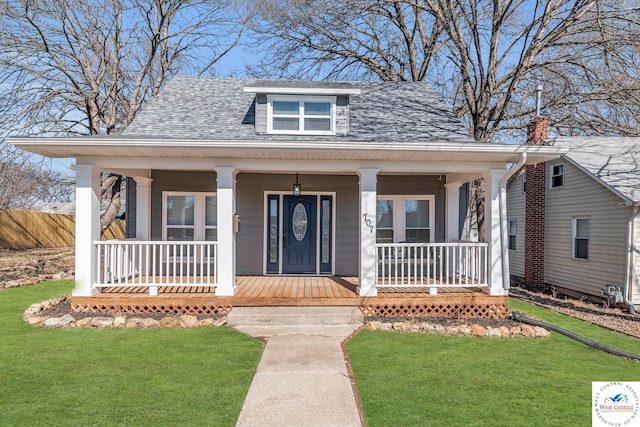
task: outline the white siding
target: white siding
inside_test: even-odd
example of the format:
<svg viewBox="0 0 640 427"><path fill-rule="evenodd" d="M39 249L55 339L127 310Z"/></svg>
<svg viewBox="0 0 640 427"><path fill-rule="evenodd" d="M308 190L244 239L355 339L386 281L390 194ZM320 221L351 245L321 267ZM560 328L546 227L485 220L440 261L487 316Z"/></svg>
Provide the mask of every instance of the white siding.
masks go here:
<svg viewBox="0 0 640 427"><path fill-rule="evenodd" d="M510 274L524 278L525 246L525 194L523 191L523 173L516 173L516 177L510 180L507 186L507 219L517 221L516 240L516 250L509 250L509 262Z"/></svg>
<svg viewBox="0 0 640 427"><path fill-rule="evenodd" d="M601 295L600 291L606 284L624 285L627 235L627 222L632 213L632 209L624 204L623 200L614 194L592 178L564 159L547 163L546 223L545 230L545 283L597 296ZM576 259L572 258L572 220L577 217L590 219L588 260ZM548 185L550 168L559 163L564 163L564 187L551 189Z"/></svg>

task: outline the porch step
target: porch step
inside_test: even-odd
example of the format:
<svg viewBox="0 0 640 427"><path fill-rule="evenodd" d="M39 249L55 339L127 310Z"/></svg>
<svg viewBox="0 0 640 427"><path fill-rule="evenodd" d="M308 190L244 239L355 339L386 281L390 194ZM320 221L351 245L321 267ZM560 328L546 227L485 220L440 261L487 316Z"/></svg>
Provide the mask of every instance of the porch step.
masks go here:
<svg viewBox="0 0 640 427"><path fill-rule="evenodd" d="M321 306L305 306L303 307L234 307L227 317L228 324L235 327L250 326L309 326L340 325L350 325L357 326L362 324L363 320L363 316L358 307L343 307L333 306L329 307Z"/></svg>

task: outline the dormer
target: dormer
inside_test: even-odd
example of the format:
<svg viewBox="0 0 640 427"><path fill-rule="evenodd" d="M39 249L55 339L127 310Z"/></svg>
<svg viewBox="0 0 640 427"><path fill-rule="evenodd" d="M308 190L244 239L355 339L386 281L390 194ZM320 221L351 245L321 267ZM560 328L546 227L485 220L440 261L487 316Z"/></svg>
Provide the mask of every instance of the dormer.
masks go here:
<svg viewBox="0 0 640 427"><path fill-rule="evenodd" d="M349 83L308 82L265 81L247 85L242 90L247 93L255 93L255 134L288 135L347 135L349 131L349 96L360 94L360 89Z"/></svg>

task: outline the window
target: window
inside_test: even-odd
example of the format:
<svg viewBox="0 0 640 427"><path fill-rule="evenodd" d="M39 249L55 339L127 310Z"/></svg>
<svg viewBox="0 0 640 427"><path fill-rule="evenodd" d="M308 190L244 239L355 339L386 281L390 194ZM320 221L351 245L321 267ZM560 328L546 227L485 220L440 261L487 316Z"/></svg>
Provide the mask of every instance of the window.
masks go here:
<svg viewBox="0 0 640 427"><path fill-rule="evenodd" d="M382 243L427 243L433 241L434 213L435 196L381 196L377 202L376 222L377 242Z"/></svg>
<svg viewBox="0 0 640 427"><path fill-rule="evenodd" d="M573 258L580 259L588 259L589 227L589 219L579 218L573 219Z"/></svg>
<svg viewBox="0 0 640 427"><path fill-rule="evenodd" d="M302 99L295 97L268 97L268 132L282 134L314 134L318 135L331 134L335 134L335 97L310 97Z"/></svg>
<svg viewBox="0 0 640 427"><path fill-rule="evenodd" d="M525 194L526 192L526 177L527 179L526 173L523 173L522 176L522 190Z"/></svg>
<svg viewBox="0 0 640 427"><path fill-rule="evenodd" d="M217 199L215 193L195 193L163 192L163 239L170 241L217 241Z"/></svg>
<svg viewBox="0 0 640 427"><path fill-rule="evenodd" d="M508 249L511 250L516 250L516 246L517 224L517 220L508 220Z"/></svg>
<svg viewBox="0 0 640 427"><path fill-rule="evenodd" d="M565 165L561 164L551 166L551 188L556 188L563 187L564 181L564 166Z"/></svg>

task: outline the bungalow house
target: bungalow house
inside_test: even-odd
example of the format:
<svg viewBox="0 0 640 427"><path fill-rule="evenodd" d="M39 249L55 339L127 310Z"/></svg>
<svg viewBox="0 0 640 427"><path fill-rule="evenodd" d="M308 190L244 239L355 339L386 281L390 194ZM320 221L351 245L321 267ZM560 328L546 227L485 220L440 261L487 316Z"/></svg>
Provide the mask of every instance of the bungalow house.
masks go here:
<svg viewBox="0 0 640 427"><path fill-rule="evenodd" d="M546 137L548 122L547 118L539 118L532 125L540 129L530 129L530 143L547 145L568 150L560 158L521 170L508 182L507 203L508 238L510 272L514 280L534 289L554 288L558 293L601 301L604 294L610 294L612 301L640 306L640 255L638 251L640 244L640 138L588 137Z"/></svg>
<svg viewBox="0 0 640 427"><path fill-rule="evenodd" d="M503 202L509 163L536 163L557 158L562 149L477 143L426 82L300 82L177 76L145 107L121 136L68 138L10 138L12 145L49 157L75 157L77 219L75 304L105 301L112 293L122 302L126 291L146 293L145 309L170 306L159 302L195 294L231 304L249 303L249 293L253 303L303 304L301 296L335 298L331 301L309 300L308 304L341 303L346 288L355 302L390 291L407 292L404 296L436 297L437 291L474 290L489 297L504 298L510 283L504 269L506 219ZM103 170L130 177L127 217L130 240L104 242L99 241L99 183ZM464 183L481 178L485 179L485 242L460 242L460 188ZM106 303L95 303L91 309L104 308Z"/></svg>

